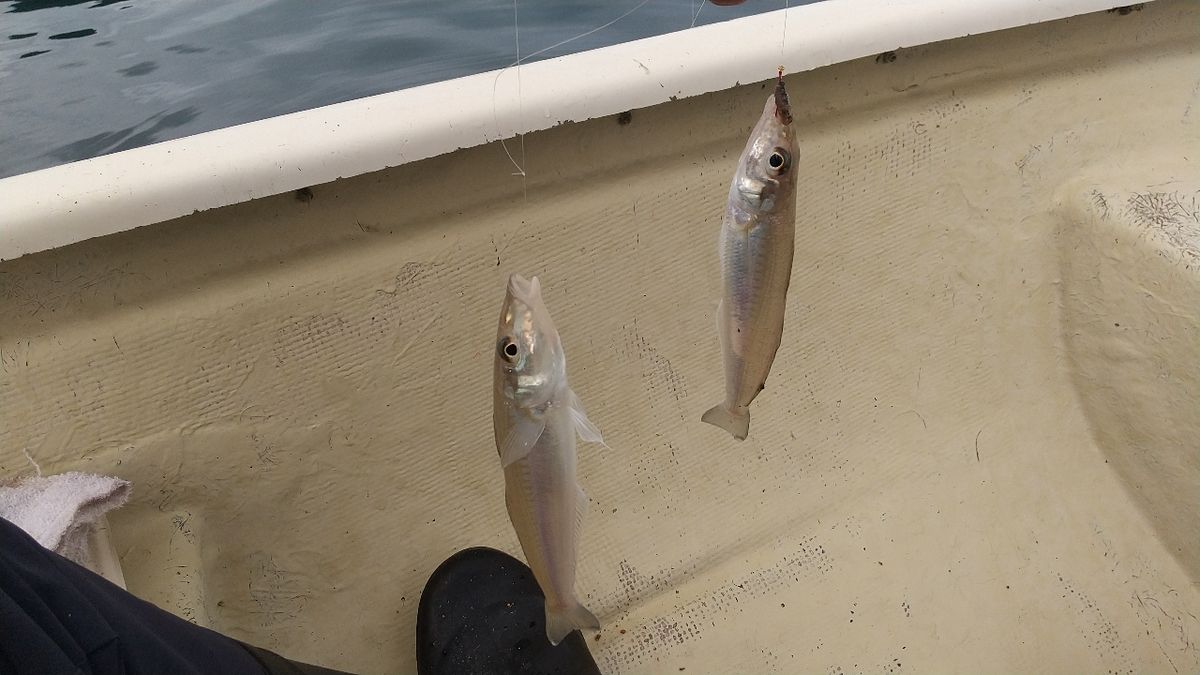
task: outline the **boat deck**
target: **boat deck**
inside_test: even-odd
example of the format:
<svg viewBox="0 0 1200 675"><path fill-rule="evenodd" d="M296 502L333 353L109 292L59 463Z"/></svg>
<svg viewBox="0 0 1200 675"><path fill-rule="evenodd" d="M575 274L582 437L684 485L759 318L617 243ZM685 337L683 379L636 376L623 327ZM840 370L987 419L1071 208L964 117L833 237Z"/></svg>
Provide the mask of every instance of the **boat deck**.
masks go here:
<svg viewBox="0 0 1200 675"><path fill-rule="evenodd" d="M496 143L26 256L0 264L0 473L27 471L23 447L46 469L115 473L134 482L133 501L109 517L129 589L190 619L297 659L364 672L412 671L414 616L424 580L448 554L478 544L521 554L503 508L503 480L491 436L491 361L495 321L508 273L538 274L567 351L571 380L612 450L580 445L580 481L592 499L581 542L578 590L604 626L589 642L603 672L1196 672L1200 667L1200 507L1200 5L1164 0L1127 14L1103 13L925 46L788 76L801 147L796 256L783 345L742 444L698 418L723 392L714 314L717 299L716 234L734 160L769 91L758 83L526 135L524 183Z"/></svg>

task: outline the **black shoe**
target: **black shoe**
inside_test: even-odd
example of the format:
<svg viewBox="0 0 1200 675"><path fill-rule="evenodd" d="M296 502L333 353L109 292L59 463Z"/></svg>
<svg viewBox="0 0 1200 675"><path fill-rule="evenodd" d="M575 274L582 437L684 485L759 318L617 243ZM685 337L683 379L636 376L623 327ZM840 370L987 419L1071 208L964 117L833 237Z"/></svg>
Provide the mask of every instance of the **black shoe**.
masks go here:
<svg viewBox="0 0 1200 675"><path fill-rule="evenodd" d="M460 551L441 564L432 574L423 591L418 610L416 637L417 670L420 675L504 675L516 673L534 675L600 675L580 631L574 631L555 648L546 638L544 596L529 567L514 558L497 550L479 547Z"/></svg>

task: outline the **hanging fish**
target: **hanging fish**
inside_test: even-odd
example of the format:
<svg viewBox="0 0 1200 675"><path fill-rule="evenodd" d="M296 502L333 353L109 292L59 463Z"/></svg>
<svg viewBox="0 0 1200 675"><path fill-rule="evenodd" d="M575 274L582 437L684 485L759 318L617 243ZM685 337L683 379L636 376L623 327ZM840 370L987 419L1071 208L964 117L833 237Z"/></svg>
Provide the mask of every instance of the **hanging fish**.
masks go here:
<svg viewBox="0 0 1200 675"><path fill-rule="evenodd" d="M793 161L797 153L791 112L781 70L776 86L740 157L727 202L719 242L723 294L717 313L725 370L725 401L704 413L701 420L722 428L739 440L747 438L750 419L749 406L763 388L781 341L794 249L796 188Z"/></svg>
<svg viewBox="0 0 1200 675"><path fill-rule="evenodd" d="M564 353L557 330L543 302L538 277L527 280L515 274L510 277L499 322L494 371L494 399L493 416L495 440L505 474L507 510L527 560L546 598L546 635L555 646L575 629L599 629L599 620L578 601L574 591L577 546L581 521L589 501L576 480L576 433L585 441L604 444L599 430L586 418L581 402L568 386Z"/></svg>

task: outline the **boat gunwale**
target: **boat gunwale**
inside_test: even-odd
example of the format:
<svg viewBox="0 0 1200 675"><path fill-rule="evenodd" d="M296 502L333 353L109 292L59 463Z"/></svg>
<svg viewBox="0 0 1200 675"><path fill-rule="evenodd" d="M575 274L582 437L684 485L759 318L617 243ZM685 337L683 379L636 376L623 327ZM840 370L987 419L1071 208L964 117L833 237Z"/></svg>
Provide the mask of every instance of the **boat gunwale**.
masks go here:
<svg viewBox="0 0 1200 675"><path fill-rule="evenodd" d="M570 121L580 122L765 80L781 65L789 73L807 71L899 49L1066 18L1113 8L1112 0L995 0L973 4L952 0L826 0L521 65L519 83L516 68L495 70L242 124L0 179L0 260L6 260L203 211L361 175L545 129ZM781 33L786 14L786 43Z"/></svg>

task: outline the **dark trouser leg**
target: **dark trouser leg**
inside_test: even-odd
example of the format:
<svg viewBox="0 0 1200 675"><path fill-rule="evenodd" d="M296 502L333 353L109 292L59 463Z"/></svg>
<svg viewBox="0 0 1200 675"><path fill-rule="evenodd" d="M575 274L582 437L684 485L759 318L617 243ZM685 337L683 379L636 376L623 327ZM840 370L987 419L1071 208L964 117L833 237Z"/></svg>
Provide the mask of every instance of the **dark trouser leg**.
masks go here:
<svg viewBox="0 0 1200 675"><path fill-rule="evenodd" d="M210 673L260 675L264 673L319 674L336 672L290 661L190 623L132 595L82 567L46 549L14 525L0 517L0 673L49 675L60 673L187 674Z"/></svg>

